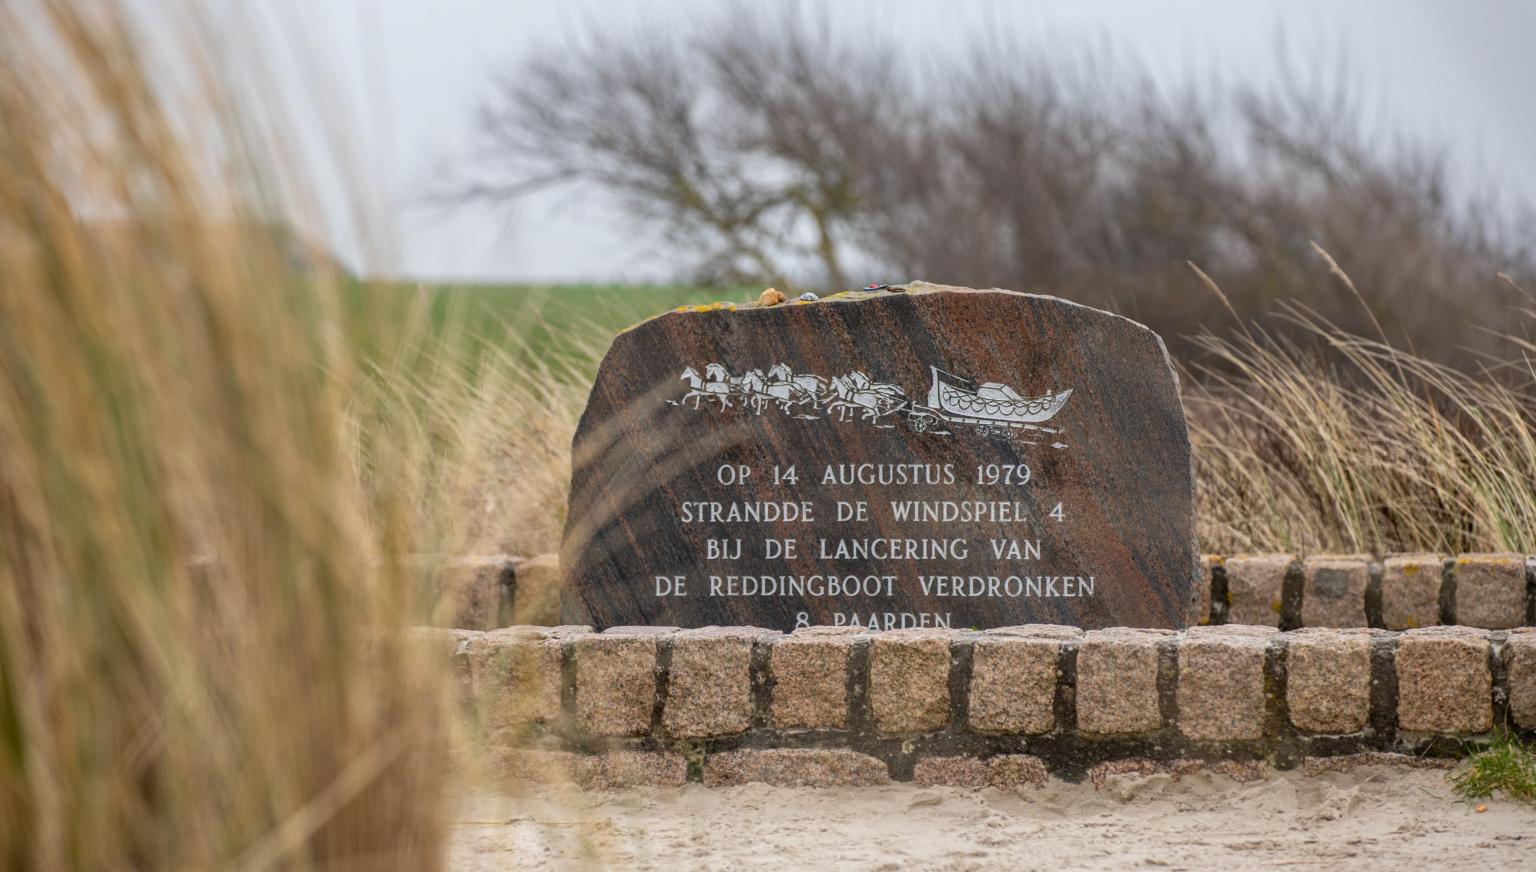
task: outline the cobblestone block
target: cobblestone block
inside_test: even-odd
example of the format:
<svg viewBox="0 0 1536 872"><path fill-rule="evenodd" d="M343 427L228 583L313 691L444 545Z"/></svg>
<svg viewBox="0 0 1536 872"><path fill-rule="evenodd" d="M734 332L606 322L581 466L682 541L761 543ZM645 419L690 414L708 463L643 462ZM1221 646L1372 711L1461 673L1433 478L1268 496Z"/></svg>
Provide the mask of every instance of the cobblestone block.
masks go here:
<svg viewBox="0 0 1536 872"><path fill-rule="evenodd" d="M1229 558L1224 564L1228 587L1229 608L1226 622L1232 624L1257 625L1276 627L1280 625L1284 579L1295 560L1291 555L1243 555Z"/></svg>
<svg viewBox="0 0 1536 872"><path fill-rule="evenodd" d="M1161 724L1157 683L1158 667L1158 644L1174 635L1169 631L1116 628L1089 632L1084 637L1077 656L1077 717L1079 730L1096 734L1131 734L1158 730Z"/></svg>
<svg viewBox="0 0 1536 872"><path fill-rule="evenodd" d="M950 643L956 634L950 631L926 629L888 631L874 636L870 658L870 704L878 729L886 734L929 732L941 729L948 723L950 702L948 680L950 661Z"/></svg>
<svg viewBox="0 0 1536 872"><path fill-rule="evenodd" d="M1287 645L1287 702L1292 722L1300 731L1323 734L1351 734L1361 732L1368 723L1370 708L1372 632L1368 630L1305 629L1289 634Z"/></svg>
<svg viewBox="0 0 1536 872"><path fill-rule="evenodd" d="M1400 730L1416 733L1454 733L1473 734L1487 731L1492 726L1491 681L1486 633L1476 629L1455 626L1406 631L1398 637L1395 657L1398 686L1398 717Z"/></svg>

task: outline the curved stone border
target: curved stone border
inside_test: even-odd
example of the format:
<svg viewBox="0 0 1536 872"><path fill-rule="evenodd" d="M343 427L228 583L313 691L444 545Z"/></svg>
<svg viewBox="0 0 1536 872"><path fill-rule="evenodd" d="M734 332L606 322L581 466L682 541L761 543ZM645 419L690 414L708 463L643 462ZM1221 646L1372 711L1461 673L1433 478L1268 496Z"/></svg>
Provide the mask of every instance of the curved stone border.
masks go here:
<svg viewBox="0 0 1536 872"><path fill-rule="evenodd" d="M706 783L865 784L893 780L1004 786L1038 783L1048 774L1075 780L1128 767L1188 767L1191 761L1227 761L1231 766L1293 768L1310 758L1352 758L1364 754L1450 755L1499 726L1536 732L1536 629L1493 631L1451 626L1404 631L1312 628L1286 632L1250 625L1197 627L1185 632L1029 626L984 631L904 630L876 633L812 627L789 635L753 628L619 628L596 634L583 627L517 627L485 632L419 629L419 639L452 657L464 683L467 709L515 771L536 758L592 786L699 781Z"/></svg>

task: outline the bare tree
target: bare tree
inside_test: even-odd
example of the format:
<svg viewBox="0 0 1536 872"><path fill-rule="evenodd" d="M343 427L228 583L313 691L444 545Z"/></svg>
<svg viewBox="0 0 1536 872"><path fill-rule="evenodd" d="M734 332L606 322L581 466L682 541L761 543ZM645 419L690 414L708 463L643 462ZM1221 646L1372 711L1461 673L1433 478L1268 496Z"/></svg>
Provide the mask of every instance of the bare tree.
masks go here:
<svg viewBox="0 0 1536 872"><path fill-rule="evenodd" d="M700 277L716 280L760 280L787 284L798 265L814 262L832 286L846 285L843 240L862 203L863 166L881 127L895 119L902 93L896 71L880 61L878 53L839 57L827 29L791 15L768 19L749 16L726 20L697 39L618 40L596 35L573 51L549 51L501 75L479 112L479 139L473 177L455 183L456 196L501 202L549 186L581 182L613 196L639 223L659 227L680 253L688 252Z"/></svg>

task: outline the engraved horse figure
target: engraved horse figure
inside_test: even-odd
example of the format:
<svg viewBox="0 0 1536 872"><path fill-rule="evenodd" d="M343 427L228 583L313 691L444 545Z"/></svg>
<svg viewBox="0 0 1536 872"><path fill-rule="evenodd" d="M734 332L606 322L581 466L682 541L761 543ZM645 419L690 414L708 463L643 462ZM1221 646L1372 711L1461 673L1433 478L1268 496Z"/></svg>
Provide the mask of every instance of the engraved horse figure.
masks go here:
<svg viewBox="0 0 1536 872"><path fill-rule="evenodd" d="M838 410L840 420L847 421L849 413L859 413L864 421L874 421L902 406L906 401L904 389L896 385L875 383L864 373L856 371L841 377L834 377L831 381L831 388L835 398L828 403L828 408Z"/></svg>
<svg viewBox="0 0 1536 872"><path fill-rule="evenodd" d="M694 408L699 409L702 401L718 400L721 410L730 407L728 376L719 364L711 364L706 369L712 379L706 383L692 366L687 367L679 379L689 384L690 389L680 402L685 403L692 398ZM721 377L715 379L716 369Z"/></svg>
<svg viewBox="0 0 1536 872"><path fill-rule="evenodd" d="M742 375L739 379L733 380L742 399L743 405L751 407L755 415L760 413L767 403L777 398L768 391L768 381L761 369L753 369Z"/></svg>
<svg viewBox="0 0 1536 872"><path fill-rule="evenodd" d="M767 376L769 380L764 387L764 391L778 403L782 411L787 414L791 412L793 407L808 403L815 405L825 387L825 381L816 375L805 375L795 376L787 364L779 363L768 370Z"/></svg>

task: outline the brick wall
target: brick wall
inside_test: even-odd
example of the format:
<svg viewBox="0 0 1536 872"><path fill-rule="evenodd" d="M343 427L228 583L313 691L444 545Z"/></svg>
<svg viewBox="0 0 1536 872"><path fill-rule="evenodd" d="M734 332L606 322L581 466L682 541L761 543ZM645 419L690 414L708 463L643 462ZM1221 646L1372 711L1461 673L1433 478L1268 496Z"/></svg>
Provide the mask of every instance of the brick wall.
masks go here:
<svg viewBox="0 0 1536 872"><path fill-rule="evenodd" d="M1447 625L1399 632L1366 628L1280 630L1254 625L1199 626L1186 632L1122 629L1085 632L1069 627L1033 625L985 631L912 630L877 633L841 628L809 628L787 635L755 628L631 629L594 633L583 627L515 627L489 631L419 630L420 639L452 658L463 682L465 702L505 768L520 776L556 771L592 787L684 783L869 784L901 779L938 784L1021 786L1056 777L1097 779L1108 773L1214 765L1242 778L1264 769L1325 766L1385 753L1440 757L1501 725L1536 731L1536 629L1492 630ZM1386 569L1346 563L1256 568L1250 578L1281 579L1282 587L1313 585L1343 600L1381 587ZM1482 565L1457 579L1460 563L1447 576L1456 581L1500 577Z"/></svg>

